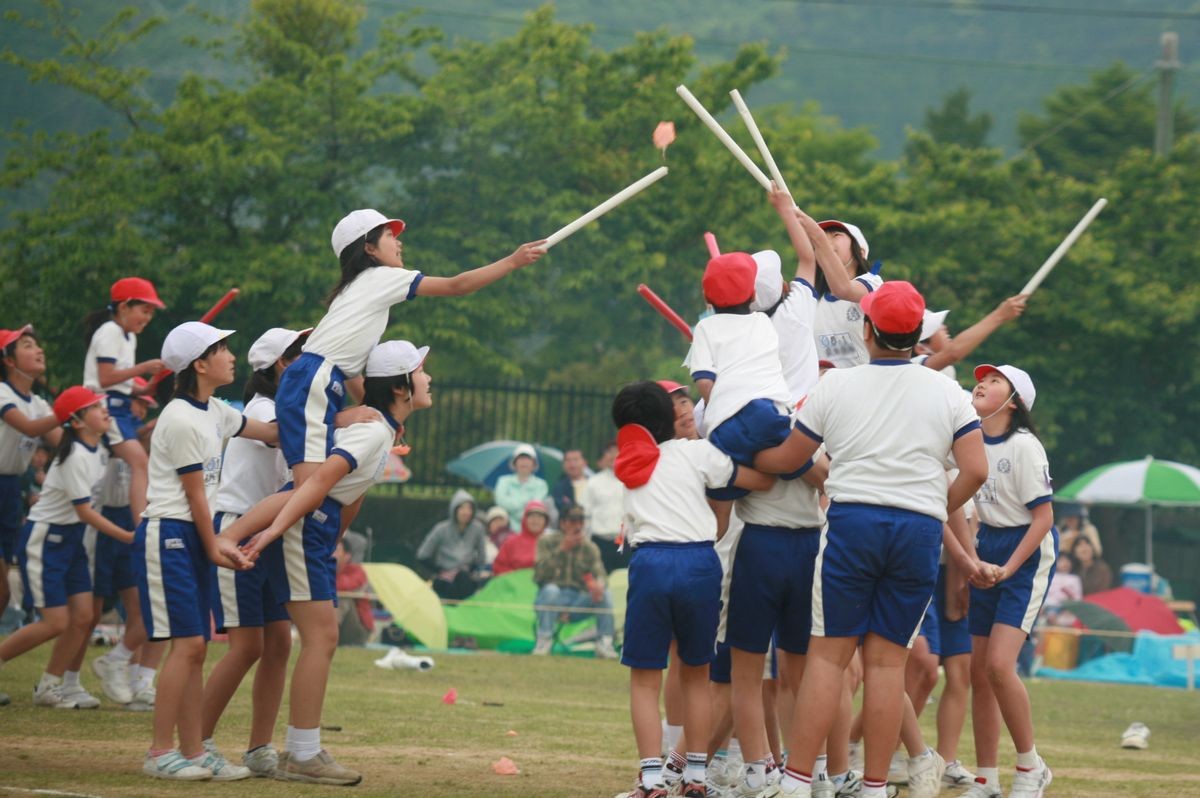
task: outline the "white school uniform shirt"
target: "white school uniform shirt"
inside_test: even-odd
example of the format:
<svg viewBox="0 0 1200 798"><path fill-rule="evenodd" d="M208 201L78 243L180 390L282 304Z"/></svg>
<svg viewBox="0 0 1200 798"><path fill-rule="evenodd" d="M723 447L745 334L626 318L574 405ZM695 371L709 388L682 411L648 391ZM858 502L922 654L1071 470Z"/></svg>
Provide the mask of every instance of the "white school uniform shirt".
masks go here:
<svg viewBox="0 0 1200 798"><path fill-rule="evenodd" d="M56 456L49 466L39 499L29 510L28 519L33 522L65 525L82 523L75 509L76 505L95 505L102 487L105 472L110 454L103 439L95 448L76 440L65 462L60 462Z"/></svg>
<svg viewBox="0 0 1200 798"><path fill-rule="evenodd" d="M336 430L331 455L340 455L350 463L351 471L340 479L327 495L344 506L353 503L379 481L384 471L389 453L394 444L396 428L386 421L375 420L368 422L358 423Z"/></svg>
<svg viewBox="0 0 1200 798"><path fill-rule="evenodd" d="M755 312L747 314L720 313L704 318L695 326L693 343L684 364L694 379L706 378L715 380L704 411L702 435L706 436L723 422L734 415L754 399L768 399L776 402L785 414L789 409L789 392L780 363L778 335L771 320L764 313Z"/></svg>
<svg viewBox="0 0 1200 798"><path fill-rule="evenodd" d="M110 457L105 472L98 500L99 506L113 508L126 507L130 505L131 470L124 460L118 457Z"/></svg>
<svg viewBox="0 0 1200 798"><path fill-rule="evenodd" d="M815 290L806 280L797 278L792 281L788 294L776 309L770 318L778 335L780 364L789 395L789 405L793 407L810 392L817 382L819 375L818 355L814 335L814 329L818 300Z"/></svg>
<svg viewBox="0 0 1200 798"><path fill-rule="evenodd" d="M290 478L290 470L280 449L257 440L239 437L229 441L224 454L217 497L213 507L214 512L225 512L242 515L261 500L278 491ZM275 400L256 393L242 412L246 418L271 423L276 421Z"/></svg>
<svg viewBox="0 0 1200 798"><path fill-rule="evenodd" d="M611 468L606 468L589 477L583 494L577 497L578 502L585 510L585 527L590 537L613 541L620 533L623 519L625 486L616 477Z"/></svg>
<svg viewBox="0 0 1200 798"><path fill-rule="evenodd" d="M947 521L945 468L955 438L980 427L979 419L968 397L960 387L939 374L905 360L885 360L854 369L828 371L798 413L796 425L802 432L825 444L833 463L824 488L832 501L901 508Z"/></svg>
<svg viewBox="0 0 1200 798"><path fill-rule="evenodd" d="M820 528L825 524L825 514L820 505L820 492L801 478L790 480L777 479L772 487L765 491L755 491L737 500L735 504L739 517L746 523L787 529ZM813 456L814 461L824 457L823 445Z"/></svg>
<svg viewBox="0 0 1200 798"><path fill-rule="evenodd" d="M988 477L975 496L975 504L980 522L992 527L1016 527L1029 525L1032 521L1032 508L1052 500L1052 484L1047 456L1039 439L1027 430L1022 429L1010 435L995 438L985 435L985 449L988 460Z"/></svg>
<svg viewBox="0 0 1200 798"><path fill-rule="evenodd" d="M705 488L726 487L733 479L737 469L732 460L706 440L688 440L678 439L659 444L660 457L648 482L638 488L626 489L624 499L624 519L627 538L633 546L651 542L681 543L715 541L717 528L716 520L705 498Z"/></svg>
<svg viewBox="0 0 1200 798"><path fill-rule="evenodd" d="M864 315L858 303L839 299L831 294L827 294L818 301L815 326L815 336L819 357L834 363L839 370L865 364L871 360L863 336L863 323ZM872 292L880 287L884 281L878 274L869 273L853 278Z"/></svg>
<svg viewBox="0 0 1200 798"><path fill-rule="evenodd" d="M228 440L241 432L246 419L232 407L213 396L203 404L187 395L170 401L158 418L150 454L146 517L159 519L166 518L195 522L180 479L181 474L202 470L207 501L211 510L217 493L222 465L222 453Z"/></svg>
<svg viewBox="0 0 1200 798"><path fill-rule="evenodd" d="M303 351L318 354L338 367L348 379L362 374L369 351L378 344L387 326L391 306L415 297L418 285L423 277L421 272L399 268L373 267L364 271L340 292L303 346Z"/></svg>
<svg viewBox="0 0 1200 798"><path fill-rule="evenodd" d="M0 475L21 475L26 471L38 444L38 439L26 436L14 427L0 420ZM37 394L23 394L5 380L0 385L0 419L10 410L14 408L32 420L52 414L51 406Z"/></svg>
<svg viewBox="0 0 1200 798"><path fill-rule="evenodd" d="M101 387L98 372L98 362L111 363L117 369L128 369L136 365L136 335L127 332L114 321L110 320L98 327L90 341L85 358L83 385L97 392L116 392L131 396L133 389L133 378L105 387Z"/></svg>

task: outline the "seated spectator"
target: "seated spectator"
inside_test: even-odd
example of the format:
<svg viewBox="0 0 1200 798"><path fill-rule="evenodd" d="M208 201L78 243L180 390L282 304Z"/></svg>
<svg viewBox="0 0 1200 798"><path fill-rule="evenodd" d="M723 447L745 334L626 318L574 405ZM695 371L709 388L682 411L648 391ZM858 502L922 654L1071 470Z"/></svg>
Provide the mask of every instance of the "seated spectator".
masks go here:
<svg viewBox="0 0 1200 798"><path fill-rule="evenodd" d="M598 547L583 535L584 512L580 507L572 507L565 512L561 521L561 531L552 531L542 536L537 546L534 580L540 586L534 607L548 607L552 609L537 609L537 639L533 654L548 655L552 650L554 625L564 606L610 610L612 606L605 584L606 575ZM614 621L611 612L595 613L598 636L595 653L598 658L611 659L617 656L613 644ZM594 613L570 613L570 620L575 621L589 617Z"/></svg>
<svg viewBox="0 0 1200 798"><path fill-rule="evenodd" d="M487 549L487 561L489 565L494 561L499 550L507 539L516 533L511 529L509 515L502 507L495 505L488 510L485 519L488 540Z"/></svg>
<svg viewBox="0 0 1200 798"><path fill-rule="evenodd" d="M465 599L477 590L482 569L487 566L487 535L484 526L475 516L475 503L469 492L459 489L449 503L448 518L435 524L417 550L417 560L434 575L433 590L442 598Z"/></svg>
<svg viewBox="0 0 1200 798"><path fill-rule="evenodd" d="M1084 596L1104 591L1112 588L1113 576L1110 566L1098 556L1095 546L1086 534L1080 534L1075 540L1070 553L1071 557L1074 561L1074 569L1081 579Z"/></svg>
<svg viewBox="0 0 1200 798"><path fill-rule="evenodd" d="M617 540L620 533L624 508L624 485L614 476L613 467L617 452L616 441L606 445L597 463L597 472L588 479L584 495L580 501L586 512L586 531L590 538L600 549L605 569L611 571L626 567L628 557L620 552Z"/></svg>
<svg viewBox="0 0 1200 798"><path fill-rule="evenodd" d="M562 465L563 473L552 490L551 495L560 518L564 516L569 508L582 505L582 496L588 480L587 465L581 449L569 449L564 452Z"/></svg>
<svg viewBox="0 0 1200 798"><path fill-rule="evenodd" d="M338 645L362 645L368 642L375 627L370 600L365 597L339 601L336 609L338 624ZM366 592L368 588L368 577L362 566L354 561L351 553L343 542L339 541L335 549L334 555L336 563L336 588L339 593L357 593Z"/></svg>
<svg viewBox="0 0 1200 798"><path fill-rule="evenodd" d="M535 448L528 444L519 444L514 450L509 463L513 473L504 475L499 478L494 489L495 503L506 510L510 519L521 516L528 502L532 500L545 501L549 495L549 488L545 480L535 474L538 464L538 458Z"/></svg>
<svg viewBox="0 0 1200 798"><path fill-rule="evenodd" d="M531 500L526 504L522 517L520 533L509 537L500 549L493 563L493 574L498 576L510 571L534 567L536 560L537 542L549 523L549 514L546 506L541 500Z"/></svg>
<svg viewBox="0 0 1200 798"><path fill-rule="evenodd" d="M1086 536L1091 542L1097 557L1102 556L1103 549L1097 528L1089 521L1086 513L1081 515L1075 514L1064 516L1058 526L1060 533L1060 552L1069 552L1073 550L1075 540L1082 536Z"/></svg>
<svg viewBox="0 0 1200 798"><path fill-rule="evenodd" d="M1060 609L1063 602L1080 600L1083 596L1083 584L1079 576L1072 572L1075 563L1070 555L1060 555L1056 563L1056 573L1047 592L1043 607L1047 624L1062 626L1072 626L1076 618L1070 613Z"/></svg>

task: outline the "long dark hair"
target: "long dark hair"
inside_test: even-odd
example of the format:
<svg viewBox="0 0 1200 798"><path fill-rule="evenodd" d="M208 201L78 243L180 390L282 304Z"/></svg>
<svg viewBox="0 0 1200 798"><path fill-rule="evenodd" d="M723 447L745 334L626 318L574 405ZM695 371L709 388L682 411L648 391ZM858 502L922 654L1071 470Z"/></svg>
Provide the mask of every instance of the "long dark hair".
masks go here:
<svg viewBox="0 0 1200 798"><path fill-rule="evenodd" d="M1015 388L1012 400L1016 407L1015 411L1011 414L1009 426L1007 434L1010 435L1023 428L1040 439L1031 415L1031 411L1028 409L1019 395L1015 395Z"/></svg>
<svg viewBox="0 0 1200 798"><path fill-rule="evenodd" d="M364 389L363 404L375 408L385 415L389 415L390 408L394 399L394 390L404 388L412 395L413 387L411 374L381 377L365 377L364 382Z"/></svg>
<svg viewBox="0 0 1200 798"><path fill-rule="evenodd" d="M79 438L78 434L73 424L69 420L64 426L63 433L53 455L52 462L56 462L61 465L65 461L72 451L74 444Z"/></svg>
<svg viewBox="0 0 1200 798"><path fill-rule="evenodd" d="M214 343L207 348L184 369L175 375L175 382L173 398L178 398L186 395L195 397L198 387L198 379L194 367L194 361L207 358L221 349L227 347L226 343L223 339Z"/></svg>
<svg viewBox="0 0 1200 798"><path fill-rule="evenodd" d="M340 255L341 275L339 282L325 299L325 305L330 305L339 294L356 278L366 269L382 265L377 259L366 252L366 244L377 246L383 230L387 225L386 223L371 230L345 247Z"/></svg>
<svg viewBox="0 0 1200 798"><path fill-rule="evenodd" d="M257 393L269 398L274 399L278 388L278 377L275 370L275 362L267 367L254 371L246 383L243 392L243 403L248 403ZM301 352L306 336L299 336L280 356L283 360L291 361L298 357Z"/></svg>
<svg viewBox="0 0 1200 798"><path fill-rule="evenodd" d="M97 329L106 322L115 318L118 307L122 304L132 307L146 303L142 300L130 299L117 303L111 303L100 309L89 312L84 318L85 344L89 344Z"/></svg>
<svg viewBox="0 0 1200 798"><path fill-rule="evenodd" d="M869 273L870 266L857 241L845 230L841 228L836 229L846 234L849 239L851 256L855 264L855 277ZM815 288L819 297L823 296L829 292L829 284L822 268L817 268L815 276Z"/></svg>

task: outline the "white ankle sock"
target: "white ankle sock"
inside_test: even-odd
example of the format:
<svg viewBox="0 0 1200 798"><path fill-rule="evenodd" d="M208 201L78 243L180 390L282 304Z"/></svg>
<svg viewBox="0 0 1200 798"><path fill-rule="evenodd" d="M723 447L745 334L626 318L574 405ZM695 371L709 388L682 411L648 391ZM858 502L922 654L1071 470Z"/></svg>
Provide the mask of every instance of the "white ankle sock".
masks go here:
<svg viewBox="0 0 1200 798"><path fill-rule="evenodd" d="M1026 770L1032 770L1038 768L1038 755L1035 747L1029 751L1024 753L1018 753L1017 756L1016 766L1021 769Z"/></svg>
<svg viewBox="0 0 1200 798"><path fill-rule="evenodd" d="M299 729L288 725L286 739L286 749L296 761L307 761L317 756L320 752L321 748L319 727L308 729Z"/></svg>
<svg viewBox="0 0 1200 798"><path fill-rule="evenodd" d="M816 759L812 775L813 779L816 780L821 776L827 774L827 755L819 755Z"/></svg>
<svg viewBox="0 0 1200 798"><path fill-rule="evenodd" d="M128 663L134 653L124 645L123 641L119 641L113 649L105 655L105 658L123 663Z"/></svg>
<svg viewBox="0 0 1200 798"><path fill-rule="evenodd" d="M80 687L80 675L79 671L68 671L70 670L64 672L63 681L64 686L69 687Z"/></svg>
<svg viewBox="0 0 1200 798"><path fill-rule="evenodd" d="M999 771L998 767L976 767L976 777L985 779L987 785L999 787Z"/></svg>
<svg viewBox="0 0 1200 798"><path fill-rule="evenodd" d="M640 761L639 767L642 786L647 789L655 787L660 787L664 785L663 776L663 764L661 759L656 757L650 757Z"/></svg>
<svg viewBox="0 0 1200 798"><path fill-rule="evenodd" d="M58 685L62 683L62 678L48 673L43 673L39 682L38 689L41 690Z"/></svg>

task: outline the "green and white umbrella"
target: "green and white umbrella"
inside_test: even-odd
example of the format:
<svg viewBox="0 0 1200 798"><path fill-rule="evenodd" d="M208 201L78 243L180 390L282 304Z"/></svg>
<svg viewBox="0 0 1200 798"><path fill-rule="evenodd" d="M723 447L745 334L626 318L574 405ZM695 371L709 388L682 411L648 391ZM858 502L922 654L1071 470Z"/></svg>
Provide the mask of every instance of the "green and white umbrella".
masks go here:
<svg viewBox="0 0 1200 798"><path fill-rule="evenodd" d="M1146 511L1146 562L1153 567L1153 506L1200 507L1200 470L1189 465L1147 457L1142 460L1113 463L1092 469L1055 492L1055 498L1087 504L1100 504L1144 507Z"/></svg>

